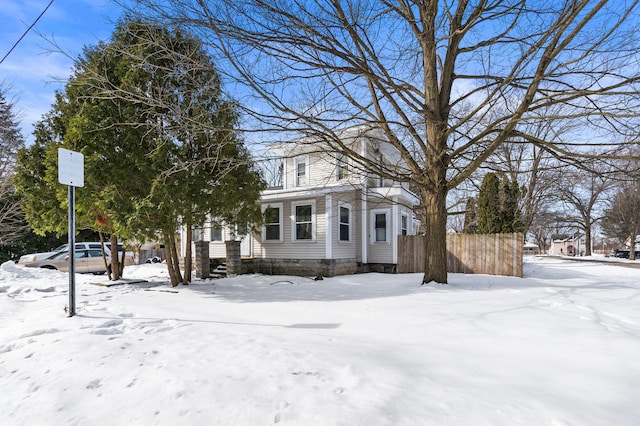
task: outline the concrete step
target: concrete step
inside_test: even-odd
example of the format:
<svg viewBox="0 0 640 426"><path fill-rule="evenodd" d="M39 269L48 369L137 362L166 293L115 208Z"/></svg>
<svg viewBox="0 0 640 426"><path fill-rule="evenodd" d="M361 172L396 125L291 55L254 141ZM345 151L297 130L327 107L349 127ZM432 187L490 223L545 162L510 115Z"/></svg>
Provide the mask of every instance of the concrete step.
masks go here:
<svg viewBox="0 0 640 426"><path fill-rule="evenodd" d="M219 264L209 275L213 278L223 278L227 276L226 271L226 264Z"/></svg>

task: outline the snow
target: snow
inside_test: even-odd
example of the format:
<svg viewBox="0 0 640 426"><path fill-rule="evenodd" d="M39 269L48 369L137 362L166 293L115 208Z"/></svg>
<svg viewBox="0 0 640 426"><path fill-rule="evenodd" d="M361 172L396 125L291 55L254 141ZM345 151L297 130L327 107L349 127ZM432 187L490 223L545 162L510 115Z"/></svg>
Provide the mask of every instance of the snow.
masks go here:
<svg viewBox="0 0 640 426"><path fill-rule="evenodd" d="M578 262L560 258L527 258L524 278L450 274L450 284L420 286L421 275L366 274L313 280L301 277L248 275L216 280L200 280L170 292L165 264L128 266L124 275L129 281L109 287L94 284L107 283L106 277L77 275L77 316L68 318L63 310L68 302L68 274L55 271L24 268L6 262L0 268L0 425L68 424L73 425L179 424L262 425L639 425L640 415L640 270L613 263Z"/></svg>

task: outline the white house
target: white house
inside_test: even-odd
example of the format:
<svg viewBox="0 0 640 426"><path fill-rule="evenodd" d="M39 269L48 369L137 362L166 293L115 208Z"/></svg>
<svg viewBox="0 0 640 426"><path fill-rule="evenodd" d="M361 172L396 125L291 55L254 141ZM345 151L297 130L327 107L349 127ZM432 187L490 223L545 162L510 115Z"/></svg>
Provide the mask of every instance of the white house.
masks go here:
<svg viewBox="0 0 640 426"><path fill-rule="evenodd" d="M281 160L279 185L265 190L261 196L262 207L268 218L258 234L241 236L242 271L272 274L322 275L329 276L374 270L379 271L393 271L397 262L398 248L397 235L415 235L419 224L411 210L419 201L406 185L381 178L357 166L353 160L330 149L325 143L306 139L295 142L281 143L270 148L270 153ZM340 140L363 157L401 168L400 156L393 146L384 140L379 130L360 127L343 130ZM195 241L209 241L210 258L225 258L225 240L234 239L229 229L222 229L206 225L194 233ZM233 234L242 235L241 229Z"/></svg>
<svg viewBox="0 0 640 426"><path fill-rule="evenodd" d="M562 236L552 239L549 251L549 255L560 256L584 256L586 244L585 234L576 233L576 234L566 236Z"/></svg>

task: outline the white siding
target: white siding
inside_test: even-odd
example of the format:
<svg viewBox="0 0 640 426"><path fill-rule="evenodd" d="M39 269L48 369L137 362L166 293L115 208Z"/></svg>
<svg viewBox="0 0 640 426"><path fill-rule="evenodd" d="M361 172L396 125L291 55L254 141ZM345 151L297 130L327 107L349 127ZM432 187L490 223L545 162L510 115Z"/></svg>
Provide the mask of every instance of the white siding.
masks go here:
<svg viewBox="0 0 640 426"><path fill-rule="evenodd" d="M353 191L333 194L333 211L332 218L333 222L332 231L332 239L333 243L332 253L334 259L351 258L359 258L360 231L361 227L360 212L358 200L358 191ZM340 241L340 206L345 206L350 208L350 241Z"/></svg>
<svg viewBox="0 0 640 426"><path fill-rule="evenodd" d="M350 158L348 161L348 178L338 180L336 170L338 158L335 154L323 153L310 153L284 159L286 164L284 168L284 188L291 189L302 188L296 183L297 173L296 163L301 159L308 162L308 168L307 184L301 187L314 188L330 186L334 185L355 184L361 183L363 178L357 174L357 168L353 166L353 162Z"/></svg>
<svg viewBox="0 0 640 426"><path fill-rule="evenodd" d="M253 253L254 257L273 258L296 259L323 259L325 256L325 231L326 227L325 218L325 201L323 196L317 198L282 202L284 215L283 226L284 241L280 242L263 241L261 235L257 235L255 243L253 246ZM292 207L295 203L299 203L302 201L315 201L314 224L315 241L293 241L293 231L295 224L294 214Z"/></svg>
<svg viewBox="0 0 640 426"><path fill-rule="evenodd" d="M386 200L383 201L377 200L377 203L369 202L371 208L368 213L367 218L369 222L367 227L368 233L367 241L368 245L368 263L393 263L393 227L392 206L390 202ZM375 214L386 214L386 241L375 241Z"/></svg>

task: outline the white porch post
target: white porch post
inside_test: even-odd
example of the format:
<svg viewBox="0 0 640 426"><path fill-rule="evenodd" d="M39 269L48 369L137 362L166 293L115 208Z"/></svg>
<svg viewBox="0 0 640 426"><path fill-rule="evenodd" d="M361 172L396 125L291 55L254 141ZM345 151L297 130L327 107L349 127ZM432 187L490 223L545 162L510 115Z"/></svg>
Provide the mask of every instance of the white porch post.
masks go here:
<svg viewBox="0 0 640 426"><path fill-rule="evenodd" d="M333 215L332 196L328 193L325 197L325 218L326 224L325 247L325 259L332 259L333 235L332 229Z"/></svg>
<svg viewBox="0 0 640 426"><path fill-rule="evenodd" d="M392 263L397 265L398 261L398 242L397 244L399 234L398 230L399 220L400 219L399 214L398 198L397 196L392 199L393 204L392 207L392 235L391 240L392 246Z"/></svg>
<svg viewBox="0 0 640 426"><path fill-rule="evenodd" d="M366 189L363 189L362 194L361 222L361 230L362 258L361 262L364 264L368 263L368 255L367 251L368 243L368 225L367 221L368 215L368 211Z"/></svg>

